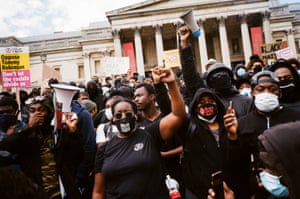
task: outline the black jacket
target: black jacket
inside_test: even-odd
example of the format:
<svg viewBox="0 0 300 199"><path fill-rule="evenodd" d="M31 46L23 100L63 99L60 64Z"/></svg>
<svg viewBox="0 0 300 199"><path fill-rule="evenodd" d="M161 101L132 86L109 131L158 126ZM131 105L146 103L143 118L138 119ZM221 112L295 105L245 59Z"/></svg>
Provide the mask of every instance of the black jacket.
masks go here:
<svg viewBox="0 0 300 199"><path fill-rule="evenodd" d="M48 162L49 165L55 165L54 171L58 177L59 174L64 184L65 190L70 198L80 198L80 194L76 185L76 169L70 169L76 166L74 160L70 156L61 155L66 152L60 148L54 149L51 145L51 138L52 128L49 126L41 126L36 129L37 130L29 129L27 125L15 130L16 132L8 136L0 142L0 150L5 150L10 152L16 155L15 163L19 164L21 170L36 184L44 188L43 180L42 165L46 166L42 161L41 149L49 151L42 154L45 158L47 155L47 161L54 161L52 162ZM64 132L64 139L62 141L65 148L66 144L74 141L78 142L77 133L72 133ZM58 191L58 179L57 181L57 185L47 191L49 196ZM79 149L78 149L73 145L74 149L73 151L74 155L77 155L77 161L82 155L77 153ZM52 153L54 159L50 158ZM45 148L41 148L43 144ZM55 197L60 199L60 196ZM64 159L60 158L64 156ZM47 145L50 147L46 147Z"/></svg>
<svg viewBox="0 0 300 199"><path fill-rule="evenodd" d="M183 77L189 94L192 98L198 88L202 88L206 87L203 80L197 70L195 64L192 48L188 47L184 49L180 49L181 60ZM229 105L229 101L232 101L233 108L234 108L238 117L244 116L245 115L254 108L251 99L245 96L240 95L238 91L232 88L229 94L225 96L220 96L222 95L218 94L221 100L227 109Z"/></svg>
<svg viewBox="0 0 300 199"><path fill-rule="evenodd" d="M300 126L300 122L291 122L271 128L265 131L259 138L261 145L263 146L261 150L262 154L261 158L263 158L264 162L271 163L279 172L283 177L284 181L287 185L289 190L289 194L291 199L296 199L300 198L300 191L299 186L300 180L300 158L300 152L299 148L300 144L300 132L299 130Z"/></svg>
<svg viewBox="0 0 300 199"><path fill-rule="evenodd" d="M256 194L257 198L267 198L267 193L263 191L262 193L256 186L256 180L252 178L255 177L255 169L264 167L259 157L259 151L258 136L264 132L268 128L276 125L294 121L300 120L300 113L296 111L282 107L281 109L275 112L268 118L260 114L256 111L251 112L245 116L239 119L238 131L239 137L238 141L233 141L229 142L227 158L226 165L230 172L231 173L230 186L236 194L237 198L241 198L246 199L252 194ZM251 162L251 153L253 158Z"/></svg>
<svg viewBox="0 0 300 199"><path fill-rule="evenodd" d="M42 165L41 150L43 143L48 142L52 132L52 128L49 126L40 126L35 130L29 129L27 125L20 128L16 129L16 132L10 135L3 139L0 143L0 150L6 150L16 155L16 163L20 166L21 170L25 173L25 175L32 179L33 182L43 188L43 183L42 178L43 176L41 166ZM49 150L49 154L54 154L53 163L56 167L55 171L57 176L60 175L63 182L64 186L66 192L70 198L80 198L80 194L76 185L76 173L79 161L79 158L83 156L79 153L80 149L76 143L81 143L81 138L78 137L78 132L74 133L63 132L63 138L61 141L61 147L54 149L49 142L47 145L50 147L44 149ZM73 147L72 153L67 154L65 149L69 149L70 153L70 147Z"/></svg>
<svg viewBox="0 0 300 199"><path fill-rule="evenodd" d="M195 94L193 99L190 105L190 117L186 123L184 128L188 130L182 130L181 133L184 145L183 172L184 184L187 189L194 193L197 197L202 198L206 198L208 189L211 187L211 174L222 169L223 171L225 149L226 145L226 131L223 125L223 116L225 112L225 108L220 99L216 96L212 90L205 88L200 88ZM200 96L205 93L211 93L215 98L217 103L218 111L218 115L216 119L219 123L220 126L219 131L219 144L216 140L212 133L209 129L206 123L197 118L195 108L199 100Z"/></svg>

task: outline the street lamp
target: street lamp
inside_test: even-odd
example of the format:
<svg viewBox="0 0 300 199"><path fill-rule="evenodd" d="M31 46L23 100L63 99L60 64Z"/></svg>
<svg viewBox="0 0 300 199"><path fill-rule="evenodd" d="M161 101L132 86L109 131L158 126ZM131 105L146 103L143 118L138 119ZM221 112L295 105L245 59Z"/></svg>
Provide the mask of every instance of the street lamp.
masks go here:
<svg viewBox="0 0 300 199"><path fill-rule="evenodd" d="M41 57L41 61L42 61L44 65L47 60L47 55L45 54L43 54L39 57Z"/></svg>

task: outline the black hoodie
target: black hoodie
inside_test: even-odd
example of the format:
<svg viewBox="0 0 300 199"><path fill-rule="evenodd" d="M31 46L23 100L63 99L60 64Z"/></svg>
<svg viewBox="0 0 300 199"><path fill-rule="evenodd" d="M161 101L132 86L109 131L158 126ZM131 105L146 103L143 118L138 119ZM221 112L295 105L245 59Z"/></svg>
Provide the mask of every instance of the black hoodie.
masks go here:
<svg viewBox="0 0 300 199"><path fill-rule="evenodd" d="M287 124L278 125L268 129L262 135L258 136L262 147L260 155L263 160L268 163L273 163L273 165L280 173L283 177L284 182L286 183L289 190L289 194L291 199L300 199L300 136L300 122L285 123Z"/></svg>
<svg viewBox="0 0 300 199"><path fill-rule="evenodd" d="M223 103L221 101L212 90L205 88L200 88L196 92L192 101L189 108L190 117L185 126L187 130L182 131L182 138L184 142L183 174L185 187L199 198L206 198L208 189L211 187L211 174L216 171L223 170L224 159L224 148L226 140L226 133L225 129L223 125L223 117L225 110ZM216 140L212 133L208 128L207 123L197 118L197 114L195 108L201 96L206 93L210 93L214 97L217 104L218 114L216 119L219 123L219 144Z"/></svg>

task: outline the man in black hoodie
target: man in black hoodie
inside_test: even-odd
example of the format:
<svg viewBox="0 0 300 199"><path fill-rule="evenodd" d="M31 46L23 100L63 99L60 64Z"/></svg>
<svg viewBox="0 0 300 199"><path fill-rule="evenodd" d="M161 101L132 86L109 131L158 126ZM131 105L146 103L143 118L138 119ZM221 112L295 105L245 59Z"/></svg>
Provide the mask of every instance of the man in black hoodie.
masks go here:
<svg viewBox="0 0 300 199"><path fill-rule="evenodd" d="M278 125L267 130L261 135L258 137L261 144L260 156L266 167L266 170L260 174L262 183L265 188L271 193L276 196L284 196L289 195L289 199L296 199L300 198L299 180L300 178L300 159L299 161L300 153L299 147L300 145L300 138L299 140L300 132L299 130L300 126L300 122L285 123L287 124ZM275 183L267 183L267 181L273 182Z"/></svg>
<svg viewBox="0 0 300 199"><path fill-rule="evenodd" d="M300 77L297 72L297 71L294 67L293 68L289 62L283 59L279 59L271 66L270 70L274 72L277 77L278 77L282 95L281 94L280 103L286 107L288 107L298 111L300 111Z"/></svg>
<svg viewBox="0 0 300 199"><path fill-rule="evenodd" d="M214 90L221 99L225 106L225 107L229 107L229 102L232 101L233 106L236 112L238 117L246 115L252 108L252 101L251 99L241 95L239 93L233 86L233 74L230 68L226 66L222 63L215 63L209 67L206 78L207 84L209 88ZM194 57L192 49L188 42L191 32L187 26L180 27L180 34L181 45L180 52L182 68L183 78L187 89L189 93L192 97L198 88L206 87L201 76L196 69Z"/></svg>
<svg viewBox="0 0 300 199"><path fill-rule="evenodd" d="M300 113L298 112L284 107L279 104L279 98L281 94L278 79L272 71L263 71L254 75L251 80L252 94L256 110L249 113L245 116L237 120L234 110L228 110L224 118L224 122L228 132L228 151L226 164L228 170L232 173L229 185L233 190L237 198L247 199L254 195L256 199L263 199L268 198L270 194L265 190L258 187L255 179L258 169L264 167L259 157L259 147L257 137L264 132L264 130L276 125L293 121L300 121Z"/></svg>

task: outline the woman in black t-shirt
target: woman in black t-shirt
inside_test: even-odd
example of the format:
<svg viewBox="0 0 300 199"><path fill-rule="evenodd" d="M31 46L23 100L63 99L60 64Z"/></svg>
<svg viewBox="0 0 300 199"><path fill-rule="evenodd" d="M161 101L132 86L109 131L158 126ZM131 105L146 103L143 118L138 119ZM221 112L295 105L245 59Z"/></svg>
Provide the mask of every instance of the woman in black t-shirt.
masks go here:
<svg viewBox="0 0 300 199"><path fill-rule="evenodd" d="M95 164L95 181L93 195L93 199L106 198L106 199L115 198L127 198L131 199L154 198L170 198L166 192L166 187L161 176L160 155L160 148L161 140L165 140L170 138L182 124L186 115L183 100L176 83L173 72L169 69L157 67L152 70L152 75L159 77L161 82L168 84L169 92L172 104L172 112L159 121L152 124L144 129L137 128L137 108L134 102L125 99L117 101L112 105L113 118L112 122L117 126L119 133L109 141L99 148L97 154Z"/></svg>

